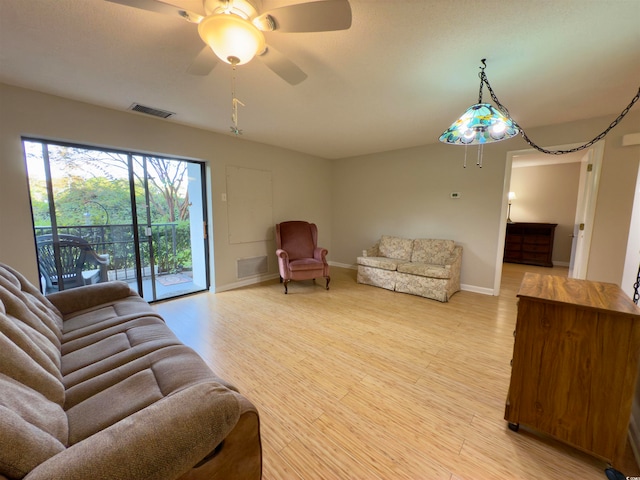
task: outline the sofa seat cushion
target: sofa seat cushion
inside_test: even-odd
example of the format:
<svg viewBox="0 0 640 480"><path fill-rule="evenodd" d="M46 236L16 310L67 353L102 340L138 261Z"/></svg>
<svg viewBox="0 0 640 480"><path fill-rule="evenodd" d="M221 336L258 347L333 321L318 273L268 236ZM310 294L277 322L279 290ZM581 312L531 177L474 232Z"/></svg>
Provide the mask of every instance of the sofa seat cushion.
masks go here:
<svg viewBox="0 0 640 480"><path fill-rule="evenodd" d="M92 344L62 356L62 363L63 383L67 389L94 377L118 368L152 352L170 346L182 344L169 328L158 319L150 318L135 319L125 325L123 330ZM70 408L70 399L66 397L65 408ZM153 320L157 323L146 323Z"/></svg>
<svg viewBox="0 0 640 480"><path fill-rule="evenodd" d="M397 272L394 270L387 270L363 265L359 265L357 273L357 282L363 284L375 286L394 291L395 287Z"/></svg>
<svg viewBox="0 0 640 480"><path fill-rule="evenodd" d="M413 243L413 251L411 257L411 262L417 262L429 264L442 265L446 264L452 253L455 247L455 243L453 240L433 239L416 239Z"/></svg>
<svg viewBox="0 0 640 480"><path fill-rule="evenodd" d="M159 315L154 311L152 307L141 298L136 296L132 296L110 303L102 304L64 317L62 341L66 343L74 339L85 336L134 319L147 316L155 317L162 321Z"/></svg>
<svg viewBox="0 0 640 480"><path fill-rule="evenodd" d="M383 235L379 243L379 256L398 259L406 261L410 261L413 247L413 240L394 236Z"/></svg>
<svg viewBox="0 0 640 480"><path fill-rule="evenodd" d="M293 272L298 271L317 270L319 269L321 270L325 267L322 261L311 258L302 258L304 259L293 260L289 262L289 269Z"/></svg>
<svg viewBox="0 0 640 480"><path fill-rule="evenodd" d="M452 274L450 265L438 265L415 262L399 263L397 270L399 272L411 274L426 277L443 279L447 279L451 278Z"/></svg>
<svg viewBox="0 0 640 480"><path fill-rule="evenodd" d="M385 270L393 271L397 270L398 264L403 263L403 260L393 259L395 258L379 257L358 257L356 262L360 265L378 268Z"/></svg>
<svg viewBox="0 0 640 480"><path fill-rule="evenodd" d="M216 378L198 355L191 349L182 344L156 350L129 362L118 368L107 372L71 389L70 396L84 399L67 409L69 428L69 444L72 445L104 429L145 408L177 393L203 383L208 383L221 394L229 391L217 382Z"/></svg>

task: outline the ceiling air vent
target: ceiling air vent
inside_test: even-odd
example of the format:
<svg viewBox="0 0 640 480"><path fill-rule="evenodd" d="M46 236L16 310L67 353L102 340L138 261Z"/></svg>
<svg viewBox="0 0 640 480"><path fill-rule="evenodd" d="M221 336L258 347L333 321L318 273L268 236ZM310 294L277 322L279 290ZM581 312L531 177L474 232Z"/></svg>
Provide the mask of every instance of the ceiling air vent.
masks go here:
<svg viewBox="0 0 640 480"><path fill-rule="evenodd" d="M133 103L129 108L130 110L161 118L168 118L176 114L175 113L151 107L145 106L137 103Z"/></svg>

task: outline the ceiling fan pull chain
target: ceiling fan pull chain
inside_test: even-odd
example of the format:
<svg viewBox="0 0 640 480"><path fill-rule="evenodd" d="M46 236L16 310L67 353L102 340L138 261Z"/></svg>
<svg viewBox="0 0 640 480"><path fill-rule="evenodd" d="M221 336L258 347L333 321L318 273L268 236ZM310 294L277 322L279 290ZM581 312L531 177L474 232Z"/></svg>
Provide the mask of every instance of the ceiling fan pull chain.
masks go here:
<svg viewBox="0 0 640 480"><path fill-rule="evenodd" d="M235 94L236 64L232 64L232 114L231 119L232 117L233 126L231 126L231 131L237 136L242 134L242 130L238 128L238 105L245 106L240 100L236 98Z"/></svg>

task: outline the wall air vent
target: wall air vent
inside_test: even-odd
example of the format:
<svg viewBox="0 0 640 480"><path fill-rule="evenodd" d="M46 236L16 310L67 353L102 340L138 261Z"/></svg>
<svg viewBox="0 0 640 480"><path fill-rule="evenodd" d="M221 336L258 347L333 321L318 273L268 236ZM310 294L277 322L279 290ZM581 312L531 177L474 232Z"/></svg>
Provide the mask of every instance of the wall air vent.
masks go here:
<svg viewBox="0 0 640 480"><path fill-rule="evenodd" d="M133 103L129 108L130 110L161 118L168 118L176 114L175 113L155 108L142 105L137 103Z"/></svg>
<svg viewBox="0 0 640 480"><path fill-rule="evenodd" d="M254 257L237 259L237 275L239 279L247 277L259 275L268 273L268 260L267 256L261 256L257 257Z"/></svg>

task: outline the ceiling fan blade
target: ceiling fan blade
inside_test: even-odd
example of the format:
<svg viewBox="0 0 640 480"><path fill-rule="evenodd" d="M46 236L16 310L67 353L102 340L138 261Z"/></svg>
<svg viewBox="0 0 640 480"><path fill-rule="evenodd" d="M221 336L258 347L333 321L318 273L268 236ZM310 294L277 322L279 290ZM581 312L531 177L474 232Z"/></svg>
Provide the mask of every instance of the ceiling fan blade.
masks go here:
<svg viewBox="0 0 640 480"><path fill-rule="evenodd" d="M276 8L266 12L257 17L254 23L261 26L268 25L270 19L275 24L273 30L284 32L314 32L344 30L350 28L352 20L351 8L348 0L322 0Z"/></svg>
<svg viewBox="0 0 640 480"><path fill-rule="evenodd" d="M260 60L270 69L288 83L292 85L296 85L307 79L307 74L303 71L283 54L269 46L264 53L256 57Z"/></svg>
<svg viewBox="0 0 640 480"><path fill-rule="evenodd" d="M178 6L174 5L158 0L106 0L106 1L144 10L165 14L173 16L178 16L193 23L198 23L204 18L200 15L191 11L186 10Z"/></svg>
<svg viewBox="0 0 640 480"><path fill-rule="evenodd" d="M218 63L218 58L208 45L201 50L195 58L187 70L187 73L194 75L198 75L203 76L208 75Z"/></svg>

